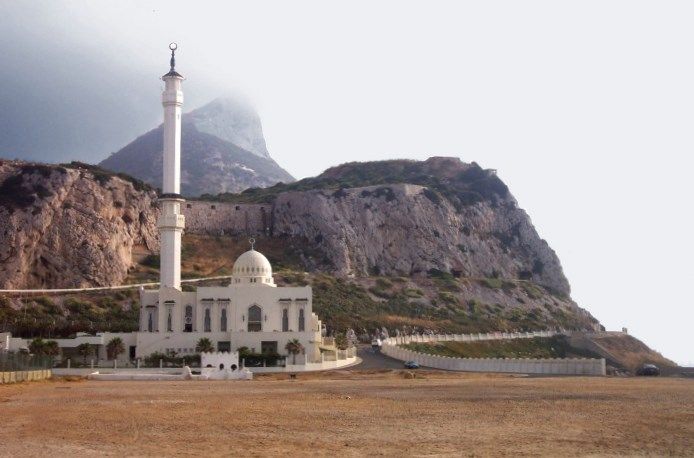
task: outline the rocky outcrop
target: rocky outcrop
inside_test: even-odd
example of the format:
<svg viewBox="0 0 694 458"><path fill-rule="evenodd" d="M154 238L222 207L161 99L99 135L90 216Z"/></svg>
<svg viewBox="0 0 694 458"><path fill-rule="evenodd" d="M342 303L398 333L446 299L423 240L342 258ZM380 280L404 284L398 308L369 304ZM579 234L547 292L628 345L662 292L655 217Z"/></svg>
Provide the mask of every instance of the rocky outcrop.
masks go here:
<svg viewBox="0 0 694 458"><path fill-rule="evenodd" d="M280 182L288 183L295 180L269 156L265 144L259 117L251 108L237 106L232 100L218 99L199 109L182 116L181 153L181 193L187 196L196 196L228 192L235 193L249 188L270 186ZM162 175L163 127L159 126L138 138L100 163L101 167L135 177L155 187L161 187Z"/></svg>
<svg viewBox="0 0 694 458"><path fill-rule="evenodd" d="M306 268L344 275L428 276L439 272L463 278L498 278L530 280L568 298L570 289L556 254L538 235L528 217L494 173L452 158L435 158L424 162L398 161L338 166L315 178L282 187L267 204L189 202L185 207L188 232L212 234L264 234L276 238L291 237L300 245ZM111 176L98 169L54 167L4 161L0 175L3 190L0 205L0 285L7 287L47 286L55 287L107 285L121 283L132 263L131 251L136 244L155 249L157 242L155 193L125 179Z"/></svg>
<svg viewBox="0 0 694 458"><path fill-rule="evenodd" d="M337 273L359 275L373 274L406 276L429 273L433 269L464 277L496 277L531 280L567 297L570 289L556 254L538 235L525 212L517 207L512 198L496 205L487 200L457 209L429 187L407 184L392 184L343 189L332 192L321 190L281 193L274 204L272 234L276 236L292 236L304 238L319 248Z"/></svg>
<svg viewBox="0 0 694 458"><path fill-rule="evenodd" d="M155 192L139 183L107 174L102 171L74 166L51 166L14 161L0 161L0 288L75 287L121 284L133 263L132 252L134 246L141 245L151 250L158 249L156 218L158 213Z"/></svg>

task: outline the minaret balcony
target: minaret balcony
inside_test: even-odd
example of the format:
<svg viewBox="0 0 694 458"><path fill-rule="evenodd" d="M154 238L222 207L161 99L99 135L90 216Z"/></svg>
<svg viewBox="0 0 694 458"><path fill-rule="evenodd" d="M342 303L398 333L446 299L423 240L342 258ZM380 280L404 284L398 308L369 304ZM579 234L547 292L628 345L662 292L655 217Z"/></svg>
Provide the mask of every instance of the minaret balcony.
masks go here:
<svg viewBox="0 0 694 458"><path fill-rule="evenodd" d="M158 219L158 228L168 228L183 229L185 226L185 216L178 214L171 215L161 215Z"/></svg>
<svg viewBox="0 0 694 458"><path fill-rule="evenodd" d="M183 91L171 91L167 90L162 93L162 103L165 105L183 105Z"/></svg>

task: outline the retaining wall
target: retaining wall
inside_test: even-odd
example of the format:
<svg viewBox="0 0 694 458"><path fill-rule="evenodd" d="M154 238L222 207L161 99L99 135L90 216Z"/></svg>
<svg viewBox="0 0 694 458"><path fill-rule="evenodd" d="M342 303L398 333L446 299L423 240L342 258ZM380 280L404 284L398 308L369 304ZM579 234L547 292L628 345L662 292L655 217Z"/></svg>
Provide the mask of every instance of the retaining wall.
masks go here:
<svg viewBox="0 0 694 458"><path fill-rule="evenodd" d="M31 381L44 380L49 378L52 376L52 372L49 368L48 370L15 371L9 372L0 372L0 384L21 382L24 381Z"/></svg>
<svg viewBox="0 0 694 458"><path fill-rule="evenodd" d="M526 333L498 333L459 335L424 335L402 336L385 339L382 345L381 352L386 355L404 361L414 361L423 366L446 370L459 371L517 373L555 375L606 375L605 359L577 358L532 359L528 358L458 358L434 355L417 352L398 346L413 342L469 341L511 339L518 338L550 337L561 333L552 331L538 331Z"/></svg>

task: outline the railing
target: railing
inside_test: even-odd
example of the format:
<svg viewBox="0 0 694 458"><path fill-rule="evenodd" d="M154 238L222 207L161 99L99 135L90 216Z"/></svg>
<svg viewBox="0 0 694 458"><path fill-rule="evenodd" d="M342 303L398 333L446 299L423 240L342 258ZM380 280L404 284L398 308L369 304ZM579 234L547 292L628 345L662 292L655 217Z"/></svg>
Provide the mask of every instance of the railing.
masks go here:
<svg viewBox="0 0 694 458"><path fill-rule="evenodd" d="M74 288L52 289L4 289L0 290L0 294L55 294L72 293L96 291L117 290L123 290L137 288L141 287L158 286L160 282L150 282L146 283L142 283L114 286L96 287ZM181 280L181 283L192 283L213 280L231 279L231 275L224 275L222 276L218 276L199 278Z"/></svg>
<svg viewBox="0 0 694 458"><path fill-rule="evenodd" d="M19 371L27 371L45 369L50 369L53 365L54 358L52 356L38 355L33 355L22 353L4 352L0 352L0 372Z"/></svg>

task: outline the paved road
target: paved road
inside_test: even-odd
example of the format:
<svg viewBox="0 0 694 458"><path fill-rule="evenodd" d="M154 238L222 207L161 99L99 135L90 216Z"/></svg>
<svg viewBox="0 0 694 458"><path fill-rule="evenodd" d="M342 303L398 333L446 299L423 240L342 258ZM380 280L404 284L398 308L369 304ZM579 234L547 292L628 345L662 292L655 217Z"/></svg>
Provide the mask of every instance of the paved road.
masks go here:
<svg viewBox="0 0 694 458"><path fill-rule="evenodd" d="M379 353L374 353L370 345L359 345L357 349L357 356L362 359L362 363L351 367L354 369L404 369L403 362L389 357Z"/></svg>

